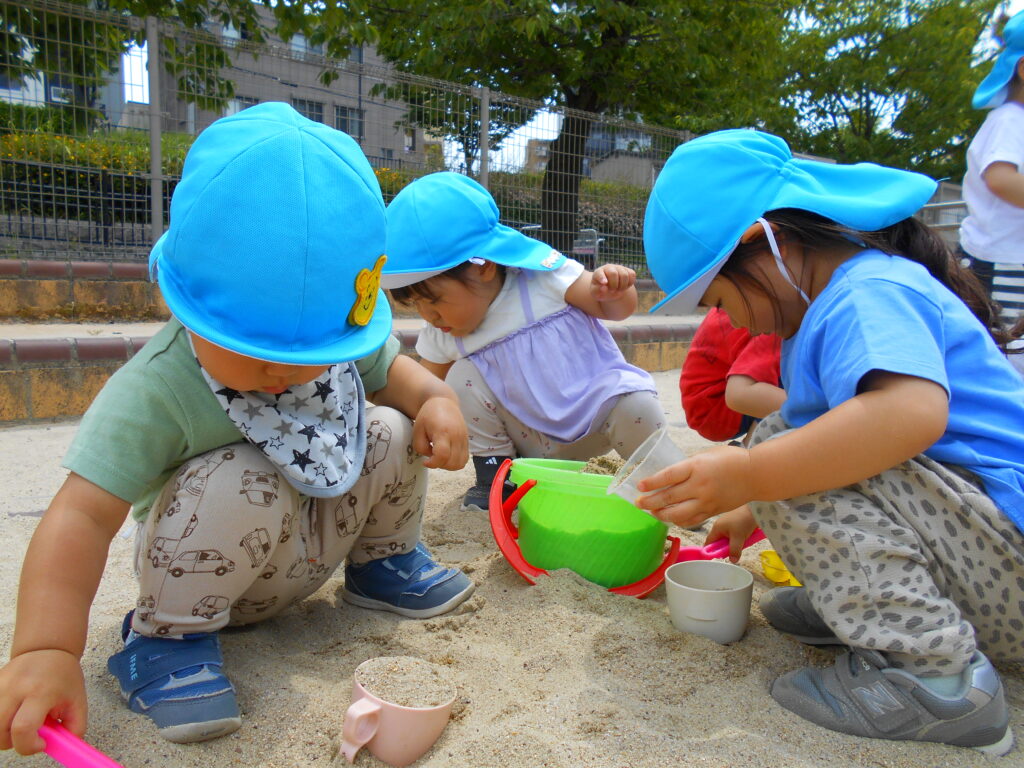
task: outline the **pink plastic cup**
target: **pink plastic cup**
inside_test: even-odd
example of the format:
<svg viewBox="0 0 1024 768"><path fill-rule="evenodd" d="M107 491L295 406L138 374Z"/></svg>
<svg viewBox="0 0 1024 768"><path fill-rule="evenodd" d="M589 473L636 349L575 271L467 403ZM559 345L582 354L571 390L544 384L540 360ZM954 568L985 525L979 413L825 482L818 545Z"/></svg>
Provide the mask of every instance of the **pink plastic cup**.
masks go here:
<svg viewBox="0 0 1024 768"><path fill-rule="evenodd" d="M426 752L437 740L447 725L456 695L443 704L431 707L405 707L383 700L369 692L358 682L358 667L353 684L352 702L345 714L342 735L341 751L349 762L353 762L358 751L364 746L378 759L397 768L409 765Z"/></svg>

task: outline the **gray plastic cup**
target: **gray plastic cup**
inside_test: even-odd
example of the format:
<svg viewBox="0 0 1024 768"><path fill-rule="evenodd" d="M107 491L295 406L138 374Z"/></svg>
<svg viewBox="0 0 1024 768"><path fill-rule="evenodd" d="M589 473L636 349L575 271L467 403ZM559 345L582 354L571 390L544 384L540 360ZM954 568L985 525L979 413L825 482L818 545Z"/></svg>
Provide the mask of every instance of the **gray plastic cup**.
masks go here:
<svg viewBox="0 0 1024 768"><path fill-rule="evenodd" d="M706 637L720 644L735 642L743 636L748 622L751 603L753 575L745 568L723 561L690 561L673 564L665 571L665 583L671 621L677 629Z"/></svg>
<svg viewBox="0 0 1024 768"><path fill-rule="evenodd" d="M686 459L686 454L671 441L666 428L662 428L649 436L622 465L607 488L607 493L618 495L635 505L636 501L641 494L637 489L637 483L663 469Z"/></svg>

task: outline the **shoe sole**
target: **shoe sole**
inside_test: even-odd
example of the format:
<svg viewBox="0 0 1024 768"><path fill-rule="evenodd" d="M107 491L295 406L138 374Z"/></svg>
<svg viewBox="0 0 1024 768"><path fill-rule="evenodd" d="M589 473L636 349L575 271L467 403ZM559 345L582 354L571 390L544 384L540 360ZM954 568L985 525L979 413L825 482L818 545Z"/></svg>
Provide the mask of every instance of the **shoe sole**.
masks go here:
<svg viewBox="0 0 1024 768"><path fill-rule="evenodd" d="M405 608L382 601L355 594L345 589L342 595L344 601L360 607L391 612L401 615L408 618L421 619L429 618L449 612L471 596L475 589L475 584L471 584L467 589L459 593L440 605L422 609L415 609Z"/></svg>
<svg viewBox="0 0 1024 768"><path fill-rule="evenodd" d="M846 647L844 643L834 636L826 638L819 636L807 636L799 635L784 631L777 628L773 627L781 634L798 641L804 644L821 647L826 646L839 646Z"/></svg>
<svg viewBox="0 0 1024 768"><path fill-rule="evenodd" d="M1002 756L1008 753L1013 749L1014 743L1014 736L1011 728L1008 725L1006 731L1002 739L992 744L984 746L975 746L971 748L984 753L993 756Z"/></svg>
<svg viewBox="0 0 1024 768"><path fill-rule="evenodd" d="M159 729L160 735L167 740L176 743L195 743L209 740L227 735L237 730L241 725L241 717L234 717L198 723L193 723L170 726Z"/></svg>

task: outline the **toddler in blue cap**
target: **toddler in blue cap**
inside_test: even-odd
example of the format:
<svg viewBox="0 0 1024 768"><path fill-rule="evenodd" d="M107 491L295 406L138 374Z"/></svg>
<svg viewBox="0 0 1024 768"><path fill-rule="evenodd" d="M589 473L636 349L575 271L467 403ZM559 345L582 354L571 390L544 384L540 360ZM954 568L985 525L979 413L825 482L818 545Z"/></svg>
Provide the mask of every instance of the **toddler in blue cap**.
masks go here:
<svg viewBox="0 0 1024 768"><path fill-rule="evenodd" d="M991 110L968 147L966 172L963 182L963 197L969 211L960 228L960 252L982 282L987 292L992 293L995 263L1024 264L1024 127L1024 10L1011 18L1003 28L1003 47L988 75L977 88L972 100L973 108Z"/></svg>
<svg viewBox="0 0 1024 768"><path fill-rule="evenodd" d="M463 498L463 509L486 510L490 486L503 459L518 456L588 460L613 448L625 458L665 421L650 374L627 363L601 319L623 320L637 308L634 270L609 263L592 272L544 244L498 222L499 211L490 193L474 180L456 173L442 172L424 176L401 190L388 207L389 258L382 282L399 304L414 306L426 322L415 347L424 366L455 389L469 430L469 444L476 471L476 483Z"/></svg>
<svg viewBox="0 0 1024 768"><path fill-rule="evenodd" d="M655 184L646 211L644 241L651 272L668 295L659 309L722 308L736 326L783 337L781 372L786 402L756 426L750 448L716 446L642 480L638 505L667 521L689 526L718 515L707 539L729 537L734 561L747 535L759 525L803 587L774 588L762 601L763 614L774 627L808 644L849 646L831 668L792 670L771 684L771 695L782 707L828 729L873 738L944 742L1002 755L1013 746L1002 682L988 658L1024 660L1024 385L986 326L993 310L974 277L955 260L941 239L912 216L930 197L936 184L922 175L871 164L838 165L795 159L782 139L757 131L731 130L706 135L676 148Z"/></svg>
<svg viewBox="0 0 1024 768"><path fill-rule="evenodd" d="M383 199L371 167L351 137L302 117L288 105L268 102L215 122L194 141L171 204L171 227L152 250L151 265L173 318L105 386L87 411L63 463L71 472L41 521L25 560L10 662L0 672L0 748L30 754L44 747L36 732L47 714L81 735L86 723L85 688L79 661L85 646L89 610L111 539L130 512L137 521L136 560L139 600L122 625L123 648L108 663L131 710L147 715L168 740L190 743L230 733L241 725L235 691L224 670L217 630L270 618L316 590L345 562L345 601L418 619L446 612L470 596L474 586L461 571L436 564L419 539L428 467L460 469L469 458L465 428L454 393L410 358L397 355L389 307L379 287L386 231Z"/></svg>

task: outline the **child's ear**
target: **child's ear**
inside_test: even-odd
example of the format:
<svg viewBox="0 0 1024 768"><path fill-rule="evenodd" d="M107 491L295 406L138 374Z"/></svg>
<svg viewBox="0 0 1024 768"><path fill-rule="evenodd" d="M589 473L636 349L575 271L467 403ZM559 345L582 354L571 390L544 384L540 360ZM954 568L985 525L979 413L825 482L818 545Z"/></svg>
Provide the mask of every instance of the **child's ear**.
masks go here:
<svg viewBox="0 0 1024 768"><path fill-rule="evenodd" d="M744 244L753 242L759 239L765 239L765 232L760 222L754 222L741 236L739 242ZM777 232L775 226L770 224L772 226L773 232Z"/></svg>
<svg viewBox="0 0 1024 768"><path fill-rule="evenodd" d="M496 263L488 260L481 265L478 264L479 276L482 281L487 282L494 279L498 271L498 267Z"/></svg>

